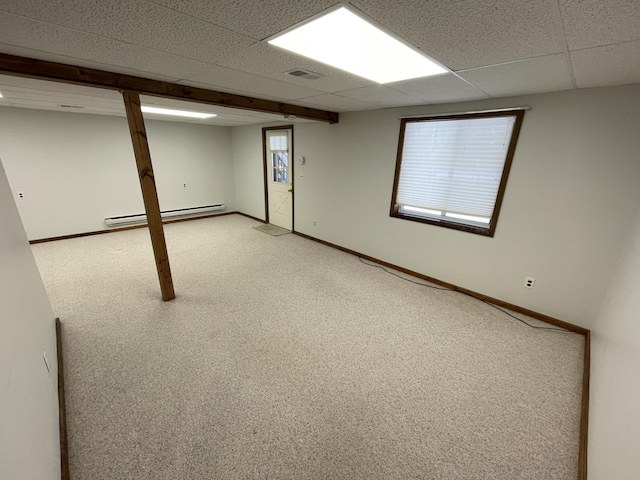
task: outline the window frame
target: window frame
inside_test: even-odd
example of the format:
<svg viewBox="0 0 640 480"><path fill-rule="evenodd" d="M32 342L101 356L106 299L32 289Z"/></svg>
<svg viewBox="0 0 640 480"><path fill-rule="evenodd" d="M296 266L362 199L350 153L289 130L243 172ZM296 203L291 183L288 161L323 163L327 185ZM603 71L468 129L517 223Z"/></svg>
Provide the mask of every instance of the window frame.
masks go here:
<svg viewBox="0 0 640 480"><path fill-rule="evenodd" d="M459 230L490 237L494 236L511 167L524 115L524 109L510 109L488 112L466 113L417 117L401 118L400 128L390 212L391 217ZM447 120L456 120L495 117L508 117L514 116L515 120L506 156L494 207L488 227L484 227L462 223L451 219L422 216L401 211L400 206L396 201L402 161L405 131L407 123Z"/></svg>

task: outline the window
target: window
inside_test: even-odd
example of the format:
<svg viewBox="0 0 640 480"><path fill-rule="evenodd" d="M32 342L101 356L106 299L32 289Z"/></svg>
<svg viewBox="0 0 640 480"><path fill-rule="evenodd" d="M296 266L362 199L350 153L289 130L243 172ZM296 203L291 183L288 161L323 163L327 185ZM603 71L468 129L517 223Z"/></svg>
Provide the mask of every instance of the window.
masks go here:
<svg viewBox="0 0 640 480"><path fill-rule="evenodd" d="M402 119L390 216L458 229L488 236L493 236L524 112L520 110L419 118Z"/></svg>
<svg viewBox="0 0 640 480"><path fill-rule="evenodd" d="M288 158L287 135L272 135L269 139L269 147L271 155L272 180L279 183L288 184Z"/></svg>

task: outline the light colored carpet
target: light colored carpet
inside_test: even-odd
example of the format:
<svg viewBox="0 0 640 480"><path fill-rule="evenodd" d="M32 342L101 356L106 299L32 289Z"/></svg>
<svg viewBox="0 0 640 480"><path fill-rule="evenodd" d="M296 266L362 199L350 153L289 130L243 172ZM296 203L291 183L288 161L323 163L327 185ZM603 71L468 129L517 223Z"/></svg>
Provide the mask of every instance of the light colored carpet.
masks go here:
<svg viewBox="0 0 640 480"><path fill-rule="evenodd" d="M71 472L74 480L125 479L505 479L576 479L584 337L573 334L533 330L471 297L417 286L359 262L358 258L291 234L276 238L254 231L255 221L234 215L165 226L177 298L167 303L161 302L148 233L142 229L35 245L33 249L55 308L63 323Z"/></svg>
<svg viewBox="0 0 640 480"><path fill-rule="evenodd" d="M252 227L257 230L268 234L274 236L279 236L291 233L291 231L271 224L262 224Z"/></svg>

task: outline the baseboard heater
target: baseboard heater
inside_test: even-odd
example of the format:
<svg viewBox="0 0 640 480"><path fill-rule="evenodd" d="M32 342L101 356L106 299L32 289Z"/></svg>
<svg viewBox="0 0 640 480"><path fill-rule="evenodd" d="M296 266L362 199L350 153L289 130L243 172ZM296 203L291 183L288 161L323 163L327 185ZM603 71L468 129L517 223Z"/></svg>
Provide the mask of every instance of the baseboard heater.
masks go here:
<svg viewBox="0 0 640 480"><path fill-rule="evenodd" d="M218 211L225 210L226 206L225 204L217 204L204 206L162 211L161 216L163 220L189 216L202 215ZM108 227L139 224L143 224L147 223L146 214L137 214L133 215L129 215L117 216L105 218L105 222Z"/></svg>

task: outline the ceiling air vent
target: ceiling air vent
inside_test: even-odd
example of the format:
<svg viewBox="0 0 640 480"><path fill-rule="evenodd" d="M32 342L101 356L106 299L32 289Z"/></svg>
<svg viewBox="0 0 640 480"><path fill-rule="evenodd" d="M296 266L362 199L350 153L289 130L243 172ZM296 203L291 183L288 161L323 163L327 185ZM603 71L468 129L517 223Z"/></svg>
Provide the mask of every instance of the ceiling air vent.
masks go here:
<svg viewBox="0 0 640 480"><path fill-rule="evenodd" d="M317 73L302 69L296 69L285 73L293 76L306 79L309 80L315 80L320 78L324 76L322 75Z"/></svg>
<svg viewBox="0 0 640 480"><path fill-rule="evenodd" d="M85 107L77 105L73 105L61 104L60 107L65 108L78 109L82 109Z"/></svg>

